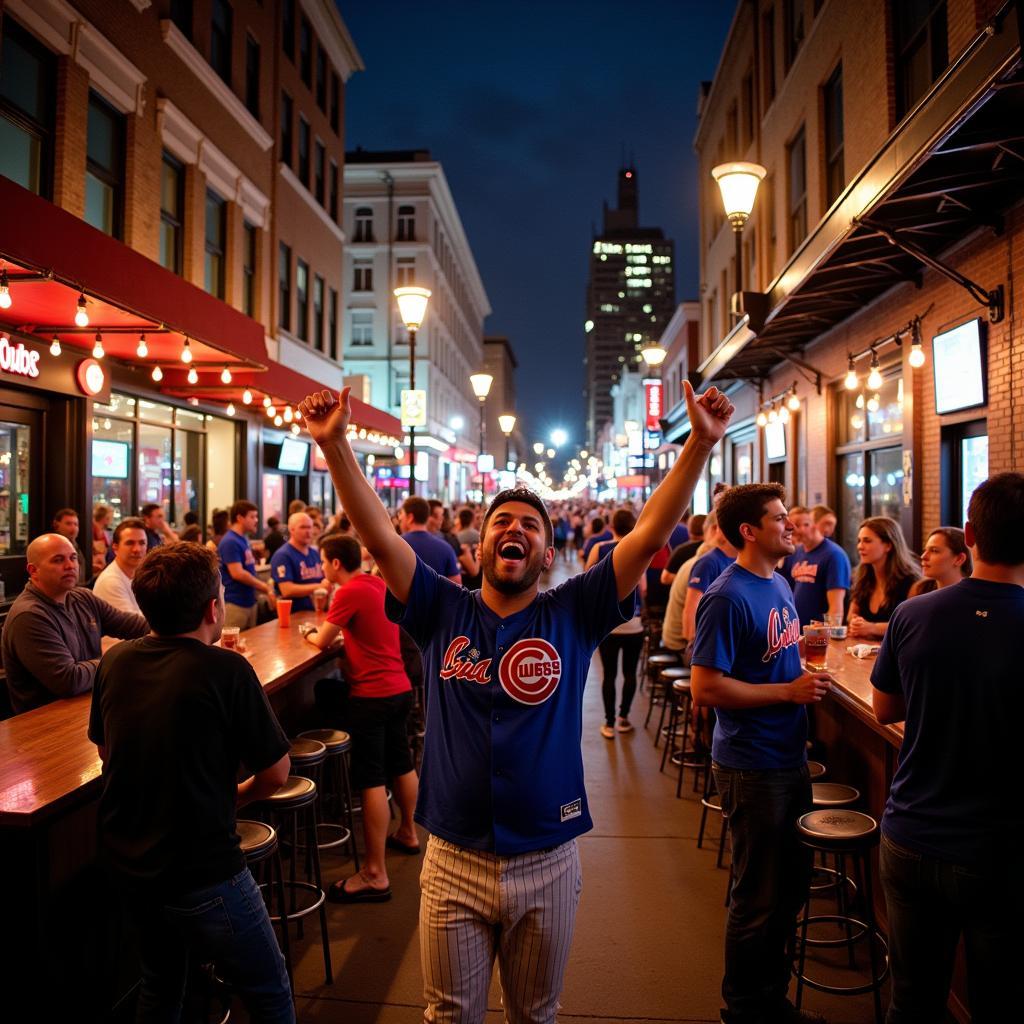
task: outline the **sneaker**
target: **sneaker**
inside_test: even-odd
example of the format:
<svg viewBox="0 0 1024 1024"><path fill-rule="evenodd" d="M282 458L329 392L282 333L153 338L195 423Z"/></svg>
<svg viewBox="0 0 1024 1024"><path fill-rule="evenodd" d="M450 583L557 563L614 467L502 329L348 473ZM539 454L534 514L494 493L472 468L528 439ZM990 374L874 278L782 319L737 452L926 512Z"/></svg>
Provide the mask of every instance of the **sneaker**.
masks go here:
<svg viewBox="0 0 1024 1024"><path fill-rule="evenodd" d="M626 733L634 731L634 727L628 719L619 717L616 727L617 731L621 733Z"/></svg>
<svg viewBox="0 0 1024 1024"><path fill-rule="evenodd" d="M615 739L615 731L613 727L603 723L600 730L602 736L607 739Z"/></svg>

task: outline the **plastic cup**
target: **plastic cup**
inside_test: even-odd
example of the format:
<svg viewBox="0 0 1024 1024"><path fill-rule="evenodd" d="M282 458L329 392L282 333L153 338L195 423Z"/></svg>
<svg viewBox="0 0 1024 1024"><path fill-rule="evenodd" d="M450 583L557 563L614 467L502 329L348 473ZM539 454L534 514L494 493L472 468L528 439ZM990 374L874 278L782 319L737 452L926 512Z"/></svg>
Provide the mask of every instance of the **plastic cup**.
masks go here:
<svg viewBox="0 0 1024 1024"><path fill-rule="evenodd" d="M222 628L221 639L221 646L225 649L229 649L234 650L238 648L240 631L240 627L226 626Z"/></svg>
<svg viewBox="0 0 1024 1024"><path fill-rule="evenodd" d="M290 625L290 619L292 607L292 600L279 598L276 603L278 619L280 628L287 629Z"/></svg>
<svg viewBox="0 0 1024 1024"><path fill-rule="evenodd" d="M317 613L322 613L326 611L327 604L328 592L326 588L316 588L313 593L313 600L314 608Z"/></svg>
<svg viewBox="0 0 1024 1024"><path fill-rule="evenodd" d="M847 627L843 623L841 614L827 614L825 618L828 626L831 639L840 640L845 639L847 635Z"/></svg>
<svg viewBox="0 0 1024 1024"><path fill-rule="evenodd" d="M804 660L809 668L817 670L824 670L826 666L830 633L830 627L822 624L813 624L804 627L803 633L804 643Z"/></svg>

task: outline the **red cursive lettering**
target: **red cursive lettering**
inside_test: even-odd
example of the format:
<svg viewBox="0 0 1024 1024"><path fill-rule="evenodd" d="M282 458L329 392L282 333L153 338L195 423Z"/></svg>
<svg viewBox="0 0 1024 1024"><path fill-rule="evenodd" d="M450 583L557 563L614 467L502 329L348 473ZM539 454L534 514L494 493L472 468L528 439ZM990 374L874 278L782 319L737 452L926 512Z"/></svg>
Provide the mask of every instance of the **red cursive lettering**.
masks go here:
<svg viewBox="0 0 1024 1024"><path fill-rule="evenodd" d="M768 646L762 658L763 663L767 663L784 649L799 643L801 632L798 618L791 618L789 609L783 608L781 615L777 608L772 608L769 614L767 633Z"/></svg>
<svg viewBox="0 0 1024 1024"><path fill-rule="evenodd" d="M457 656L472 643L467 636L458 636L451 641L446 651L439 674L440 678L446 680L452 679L467 680L483 685L490 683L489 671L492 659L485 659L475 662L469 659L462 659Z"/></svg>

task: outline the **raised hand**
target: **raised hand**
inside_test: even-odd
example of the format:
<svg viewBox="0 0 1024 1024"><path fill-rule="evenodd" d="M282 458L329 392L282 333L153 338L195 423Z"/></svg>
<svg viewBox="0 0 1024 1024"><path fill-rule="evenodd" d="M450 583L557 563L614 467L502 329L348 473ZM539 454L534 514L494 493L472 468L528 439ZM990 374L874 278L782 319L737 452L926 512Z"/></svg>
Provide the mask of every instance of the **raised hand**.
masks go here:
<svg viewBox="0 0 1024 1024"><path fill-rule="evenodd" d="M697 440L713 445L723 437L735 408L726 395L712 386L700 396L696 395L688 380L684 380L684 392L692 434Z"/></svg>
<svg viewBox="0 0 1024 1024"><path fill-rule="evenodd" d="M332 392L325 390L311 394L299 403L298 407L308 431L322 450L328 445L341 443L346 437L351 415L349 396L351 388L345 386L336 398Z"/></svg>

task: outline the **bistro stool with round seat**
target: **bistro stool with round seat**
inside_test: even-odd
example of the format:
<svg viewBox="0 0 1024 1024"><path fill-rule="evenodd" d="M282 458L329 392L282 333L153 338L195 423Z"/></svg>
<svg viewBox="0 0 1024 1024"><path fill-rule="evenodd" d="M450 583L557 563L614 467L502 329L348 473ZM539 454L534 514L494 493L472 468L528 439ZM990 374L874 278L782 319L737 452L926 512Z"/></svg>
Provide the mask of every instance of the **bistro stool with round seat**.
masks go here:
<svg viewBox="0 0 1024 1024"><path fill-rule="evenodd" d="M838 855L833 857L833 866L828 865L829 853L816 851L815 856L816 861L820 859L821 863L815 863L814 872L820 876L825 876L825 880L811 883L811 892L813 896L819 896L830 890L835 890L838 914L845 916L846 910L847 889L855 896L857 888L853 880L841 873ZM814 809L850 807L860 799L860 791L854 787L838 783L814 782L812 786L812 805ZM808 945L822 944L817 940L809 938Z"/></svg>
<svg viewBox="0 0 1024 1024"><path fill-rule="evenodd" d="M673 698L670 705L669 722L666 731L666 743L662 754L660 770L664 771L666 763L669 759L679 768L677 781L676 796L680 796L684 767L693 767L698 770L702 766L695 763L690 745L690 729L694 719L691 692L690 671L682 667L669 667L661 671L661 681L666 688L671 687ZM682 737L680 746L676 748L676 740L682 724Z"/></svg>
<svg viewBox="0 0 1024 1024"><path fill-rule="evenodd" d="M286 907L282 867L280 857L277 831L270 825L261 821L242 819L236 819L236 830L240 838L240 849L250 870L269 861L269 878L266 885L276 890L278 903L281 908ZM281 948L285 959L290 985L292 982L292 970L289 934L286 918L271 918L281 922Z"/></svg>
<svg viewBox="0 0 1024 1024"><path fill-rule="evenodd" d="M333 984L333 976L326 913L326 894L323 887L318 843L309 843L302 847L298 845L300 831L315 834L316 820L317 786L313 780L300 776L290 775L285 783L273 794L260 802L260 807L285 826L291 850L289 877L282 885L290 900L290 909L279 900L279 913L277 917L271 912L271 920L281 919L283 930L287 930L288 921L297 920L298 936L302 936L303 918L315 912L319 913L326 983ZM300 847L305 853L305 879L296 879L296 862ZM300 906L298 900L299 893L309 894L306 904ZM300 827L300 817L305 820Z"/></svg>
<svg viewBox="0 0 1024 1024"><path fill-rule="evenodd" d="M646 676L651 685L647 715L643 726L648 727L655 706L659 706L661 710L658 726L655 736L655 746L659 745L665 714L666 708L671 701L671 694L661 676L663 670L670 667L679 667L681 663L680 655L674 651L659 650L648 657Z"/></svg>
<svg viewBox="0 0 1024 1024"><path fill-rule="evenodd" d="M356 871L361 869L355 836L353 813L353 800L350 782L348 755L351 748L351 737L347 732L331 728L304 731L298 735L297 740L311 740L323 744L326 749L326 762L319 768L322 794L315 827L320 850L336 848L348 844ZM335 838L326 838L333 834Z"/></svg>
<svg viewBox="0 0 1024 1024"><path fill-rule="evenodd" d="M812 783L821 779L826 775L827 771L825 765L820 762L812 760L807 760L807 766Z"/></svg>
<svg viewBox="0 0 1024 1024"><path fill-rule="evenodd" d="M850 860L857 885L855 897L859 896L861 918L853 916L855 908L849 905L842 913L831 915L811 915L809 892L798 926L794 972L797 976L796 1007L800 1008L805 985L833 995L856 995L872 992L877 1024L883 1021L880 990L888 975L888 947L878 928L874 911L870 853L879 844L880 830L875 818L845 806L834 806L814 810L800 817L797 826L801 843L814 852L835 855L840 879L846 876L846 860ZM832 985L808 977L806 970L807 949L812 945L848 946L851 967L855 967L854 944L867 938L870 969L869 980L863 984L847 986ZM844 938L808 940L808 926L827 923L838 924L845 932Z"/></svg>

